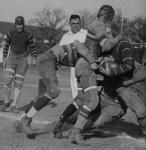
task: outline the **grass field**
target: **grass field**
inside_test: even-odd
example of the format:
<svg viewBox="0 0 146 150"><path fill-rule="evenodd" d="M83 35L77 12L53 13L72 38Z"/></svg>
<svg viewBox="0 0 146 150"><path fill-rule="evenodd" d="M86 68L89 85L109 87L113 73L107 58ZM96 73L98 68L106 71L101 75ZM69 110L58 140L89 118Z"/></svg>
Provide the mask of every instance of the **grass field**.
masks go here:
<svg viewBox="0 0 146 150"><path fill-rule="evenodd" d="M135 116L129 109L127 115L121 120L115 123L108 124L100 128L100 130L86 133L85 136L86 140L84 141L90 145L86 146L80 146L72 144L69 139L55 139L52 134L39 135L33 140L29 139L22 133L16 133L13 128L13 124L14 120L18 119L21 114L14 114L7 112L0 112L0 150L146 150L146 144L144 140L140 136L138 131L137 122ZM52 101L52 103L39 112L35 117L33 121L33 127L41 127L45 124L56 120L59 115L72 100L69 82L69 74L70 70L66 68L62 67L58 72L57 76L60 84L61 90L60 96L56 99ZM37 85L39 76L36 68L30 68L27 73L24 85L18 105L20 107L32 100L37 94ZM3 81L2 77L3 73L1 69L0 76L0 97L3 101L3 90L2 85Z"/></svg>

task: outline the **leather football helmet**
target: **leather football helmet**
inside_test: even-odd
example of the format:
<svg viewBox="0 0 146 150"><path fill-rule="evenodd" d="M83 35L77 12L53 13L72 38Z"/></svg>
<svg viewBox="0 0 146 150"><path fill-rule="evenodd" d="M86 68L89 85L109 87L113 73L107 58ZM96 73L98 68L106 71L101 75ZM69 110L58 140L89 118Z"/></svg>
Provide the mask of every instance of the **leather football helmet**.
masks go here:
<svg viewBox="0 0 146 150"><path fill-rule="evenodd" d="M112 21L113 18L115 14L115 12L112 6L108 5L105 5L101 6L98 12L97 17L104 16L105 21Z"/></svg>
<svg viewBox="0 0 146 150"><path fill-rule="evenodd" d="M24 26L25 25L25 21L23 16L17 16L15 19L15 25L23 25Z"/></svg>

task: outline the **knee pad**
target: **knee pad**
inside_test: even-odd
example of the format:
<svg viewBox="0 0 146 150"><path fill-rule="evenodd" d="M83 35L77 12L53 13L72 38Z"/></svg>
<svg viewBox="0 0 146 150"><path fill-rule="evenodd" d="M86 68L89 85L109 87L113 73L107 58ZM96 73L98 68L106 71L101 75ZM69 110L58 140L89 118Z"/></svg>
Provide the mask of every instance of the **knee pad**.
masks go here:
<svg viewBox="0 0 146 150"><path fill-rule="evenodd" d="M46 61L42 67L41 67L39 71L40 71L40 75L44 84L45 84L44 86L46 91L44 92L48 94L47 95L53 99L57 97L58 96L60 91L57 78L56 73L55 67L53 63L55 62L50 61Z"/></svg>
<svg viewBox="0 0 146 150"><path fill-rule="evenodd" d="M10 87L14 78L14 73L16 72L12 69L8 68L5 69L4 80L4 85L8 87Z"/></svg>
<svg viewBox="0 0 146 150"><path fill-rule="evenodd" d="M84 98L85 99L84 102L91 110L94 110L97 106L99 103L98 88L97 86L91 86L87 88L84 90L85 95Z"/></svg>
<svg viewBox="0 0 146 150"><path fill-rule="evenodd" d="M85 118L88 118L90 113L91 113L91 109L89 107L85 105L83 105L80 110L79 113L79 114Z"/></svg>
<svg viewBox="0 0 146 150"><path fill-rule="evenodd" d="M57 77L52 76L47 76L50 75L49 73L48 75L44 76L46 75L43 76L42 80L44 84L43 87L44 85L44 90L46 90L42 92L44 92L52 99L56 98L56 96L57 98L60 92L60 90L57 79L55 78Z"/></svg>
<svg viewBox="0 0 146 150"><path fill-rule="evenodd" d="M84 100L80 98L75 98L73 104L74 102L74 104L77 108L81 108L83 106L84 102Z"/></svg>
<svg viewBox="0 0 146 150"><path fill-rule="evenodd" d="M94 110L97 105L99 102L98 89L96 80L97 78L96 74L93 72L87 71L86 74L81 75L80 80L80 84L83 89L84 89L84 93L85 105L86 105L92 110Z"/></svg>
<svg viewBox="0 0 146 150"><path fill-rule="evenodd" d="M53 87L48 87L46 93L46 95L52 99L54 99L59 96L60 90L59 86L51 86Z"/></svg>
<svg viewBox="0 0 146 150"><path fill-rule="evenodd" d="M25 77L23 75L17 74L15 76L14 86L19 89L21 89L23 84L24 80Z"/></svg>

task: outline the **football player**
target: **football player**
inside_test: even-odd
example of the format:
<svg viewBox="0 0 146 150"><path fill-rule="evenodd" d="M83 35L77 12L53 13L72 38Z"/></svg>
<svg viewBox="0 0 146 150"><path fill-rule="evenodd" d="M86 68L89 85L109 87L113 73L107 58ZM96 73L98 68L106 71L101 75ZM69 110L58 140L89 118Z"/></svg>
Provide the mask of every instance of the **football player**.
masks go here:
<svg viewBox="0 0 146 150"><path fill-rule="evenodd" d="M15 19L15 30L13 30L7 33L3 50L3 61L5 74L4 83L4 87L5 91L4 96L5 96L4 101L4 103L2 107L2 111L5 111L7 107L11 106L11 110L12 112L16 110L16 105L18 100L20 96L20 93L23 83L28 64L27 61L27 57L30 53L32 56L32 60L33 64L36 64L37 53L36 49L34 45L34 39L32 35L29 31L25 30L25 21L23 16L17 16ZM13 80L14 82L14 88L15 86L14 93L13 101L11 104L10 101L11 87Z"/></svg>

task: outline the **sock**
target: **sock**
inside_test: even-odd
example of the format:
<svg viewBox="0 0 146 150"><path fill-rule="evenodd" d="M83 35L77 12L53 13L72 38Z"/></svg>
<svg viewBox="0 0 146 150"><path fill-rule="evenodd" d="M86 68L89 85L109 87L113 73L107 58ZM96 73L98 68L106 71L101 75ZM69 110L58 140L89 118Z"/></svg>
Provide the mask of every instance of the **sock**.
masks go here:
<svg viewBox="0 0 146 150"><path fill-rule="evenodd" d="M78 110L77 104L74 102L70 104L64 111L60 117L60 120L63 122L65 122L72 114ZM75 104L76 104L76 105L75 106Z"/></svg>
<svg viewBox="0 0 146 150"><path fill-rule="evenodd" d="M37 97L33 104L33 107L38 111L45 107L51 99L52 98L48 98L48 97L44 95L42 96Z"/></svg>
<svg viewBox="0 0 146 150"><path fill-rule="evenodd" d="M28 117L33 115L31 115L32 114L34 113L35 116L35 113L36 113L33 106L34 105L34 101L32 101L28 104L27 105L23 106L23 108L22 109L24 109L23 111L25 112L20 116L20 118L19 118L20 120L24 117L27 116ZM30 115L28 116L28 115ZM32 110L31 110L32 109Z"/></svg>
<svg viewBox="0 0 146 150"><path fill-rule="evenodd" d="M25 116L30 117L28 118L33 118L34 115L40 110L47 105L50 100L48 97L44 96L39 96L41 97L37 97L35 101L31 101L28 105L27 103L27 109L26 107L25 111L20 118L20 119L24 117Z"/></svg>
<svg viewBox="0 0 146 150"><path fill-rule="evenodd" d="M4 99L4 103L9 103L10 102L10 98L11 88L6 86L3 88L5 88Z"/></svg>
<svg viewBox="0 0 146 150"><path fill-rule="evenodd" d="M20 89L16 88L14 90L14 99L12 104L10 105L12 106L16 106L16 104L19 98L20 94Z"/></svg>
<svg viewBox="0 0 146 150"><path fill-rule="evenodd" d="M81 109L79 113L77 121L74 127L79 129L83 129L84 124L88 117L91 111L90 108L88 108L85 104Z"/></svg>
<svg viewBox="0 0 146 150"><path fill-rule="evenodd" d="M37 110L33 107L31 107L31 108L27 114L26 113L27 117L31 118L35 117L34 116L37 112Z"/></svg>

